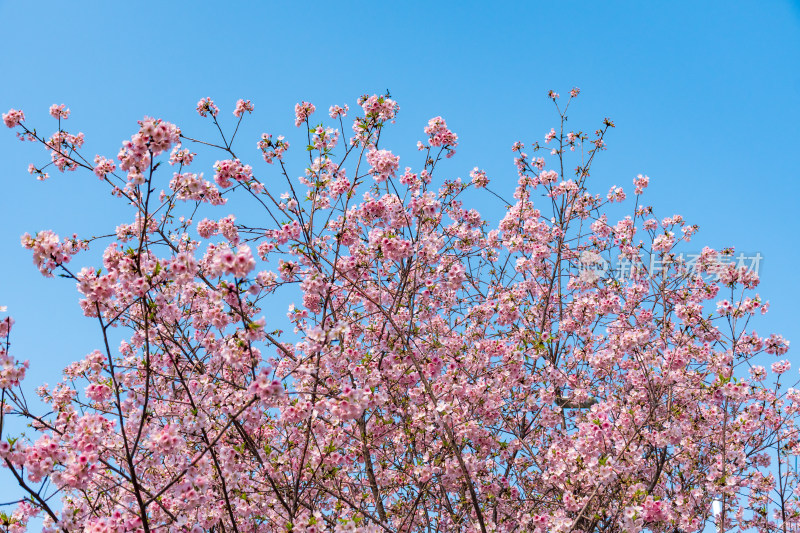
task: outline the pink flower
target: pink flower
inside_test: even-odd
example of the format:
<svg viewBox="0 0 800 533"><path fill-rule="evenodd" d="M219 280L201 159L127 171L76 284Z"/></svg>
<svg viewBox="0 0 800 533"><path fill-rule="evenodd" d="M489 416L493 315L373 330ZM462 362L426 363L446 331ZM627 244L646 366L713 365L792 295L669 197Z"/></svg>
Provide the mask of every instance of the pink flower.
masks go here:
<svg viewBox="0 0 800 533"><path fill-rule="evenodd" d="M0 347L0 390L5 389L19 385L24 378L29 365L27 361L20 363L7 354L5 347ZM5 338L7 343L10 330L14 322L11 317L5 317L0 323L0 337Z"/></svg>
<svg viewBox="0 0 800 533"><path fill-rule="evenodd" d="M193 159L196 154L191 152L187 149L180 149L180 146L175 146L172 151L170 157L169 163L172 165L178 164L180 165L187 166L192 163Z"/></svg>
<svg viewBox="0 0 800 533"><path fill-rule="evenodd" d="M64 239L63 243L59 241L59 236L52 231L47 230L37 233L33 238L27 233L21 237L21 242L23 247L33 251L33 259L42 274L48 277L52 277L52 271L59 265L68 263L73 255L77 254L79 250L86 248L86 245L75 237L71 239Z"/></svg>
<svg viewBox="0 0 800 533"><path fill-rule="evenodd" d="M255 267L255 261L249 246L245 245L240 245L237 249L235 265L230 273L235 276L242 278L247 276Z"/></svg>
<svg viewBox="0 0 800 533"><path fill-rule="evenodd" d="M448 149L447 157L451 157L455 152L454 148L458 145L458 138L447 126L445 121L442 117L438 116L429 120L424 132L429 135L428 142L430 146L437 147L443 147Z"/></svg>
<svg viewBox="0 0 800 533"><path fill-rule="evenodd" d="M372 149L367 155L367 161L371 168L370 172L375 180L380 183L393 176L399 167L399 156L394 156L389 150L378 150Z"/></svg>
<svg viewBox="0 0 800 533"><path fill-rule="evenodd" d="M214 180L183 168L193 160L176 126L147 116L120 151L119 159L75 155L84 139L61 130L43 143L51 158L40 167L69 168L76 161L107 181L124 218L102 232L110 242L95 264L76 269L66 263L87 244L46 230L21 240L45 276L60 271L77 284L83 314L98 319L114 341L69 365L56 385L37 388L44 414L28 413L19 387L29 367L9 354L18 349L10 318L0 309L0 416L24 414L34 421L26 435L0 435L0 461L34 483L50 482L64 504L43 528L95 532L155 530L193 532L239 528L362 533L424 527L393 487L424 484L417 510L434 509L440 531L480 530L475 509L452 503L452 495L472 483L486 505L487 531L568 532L583 509L588 519L607 508L619 531L701 530L710 494L744 494L774 491L767 452L777 452L776 434L792 449L800 420L800 391L778 385L790 368L785 338L746 332L746 318L767 306L753 290L759 279L728 249L685 260L668 254L693 230L678 214L664 218L614 186L607 197L588 184L591 158L560 150L544 165L545 142L513 145L517 175L500 194L505 214L492 224L471 207L493 198L430 162L459 141L440 116L427 123L420 170L399 172L399 159L385 143L398 106L386 95L361 97L354 122L357 142L340 150L337 130L310 122L313 106L302 102L295 117L306 127L311 156L296 168L281 164L267 187L254 178L254 170L233 156L214 165ZM729 529L769 529L769 514L738 512L732 500ZM386 518L363 514L379 505L374 492L359 485L371 456L376 480L384 489ZM304 490L296 513L279 510L285 470ZM21 533L40 508L26 501L5 519L5 530ZM257 145L268 162L281 158L289 144L265 133ZM547 134L549 139L576 146L599 137L578 130ZM140 510L125 465L133 459L149 510ZM471 184L480 190L490 182L484 169L467 167ZM236 501L234 517L220 501L224 484ZM222 203L223 198L238 209L225 216L204 203ZM646 175L633 179L638 194L649 184ZM609 204L623 199L637 206L630 211ZM239 101L235 115L241 120L250 102ZM206 117L217 109L206 99L200 109ZM169 160L176 172L150 171ZM714 449L738 461L733 471ZM347 108L332 106L333 119L341 119ZM671 483L689 465L695 474ZM787 493L798 489L789 475ZM213 146L191 144L212 154ZM47 333L46 323L30 327Z"/></svg>
<svg viewBox="0 0 800 533"><path fill-rule="evenodd" d="M485 171L481 170L477 167L474 167L470 174L471 179L472 177L472 184L477 188L484 188L488 185L489 181Z"/></svg>
<svg viewBox="0 0 800 533"><path fill-rule="evenodd" d="M218 221L218 230L225 238L229 242L234 245L238 244L240 239L238 230L235 224L235 215L230 215L223 218Z"/></svg>
<svg viewBox="0 0 800 533"><path fill-rule="evenodd" d="M776 334L772 334L767 340L765 344L766 346L765 350L767 354L783 355L788 351L789 347L789 341L784 339L783 336Z"/></svg>
<svg viewBox="0 0 800 533"><path fill-rule="evenodd" d="M791 369L791 363L787 360L782 360L771 364L771 368L772 372L779 375L784 373Z"/></svg>
<svg viewBox="0 0 800 533"><path fill-rule="evenodd" d="M320 126L313 130L313 134L311 141L311 145L317 150L328 152L334 148L338 142L339 134L338 130L335 130L331 128L324 128Z"/></svg>
<svg viewBox="0 0 800 533"><path fill-rule="evenodd" d="M449 287L454 290L458 290L467 278L465 268L460 262L456 262L450 267L445 276Z"/></svg>
<svg viewBox="0 0 800 533"><path fill-rule="evenodd" d="M43 181L49 178L49 174L38 168L34 164L29 164L28 171L31 175L35 175L38 181Z"/></svg>
<svg viewBox="0 0 800 533"><path fill-rule="evenodd" d="M558 180L558 173L553 170L545 170L540 172L539 177L539 181L543 184L553 183Z"/></svg>
<svg viewBox="0 0 800 533"><path fill-rule="evenodd" d="M86 395L89 399L100 402L104 401L111 397L112 392L110 387L104 384L96 383L90 383L86 388Z"/></svg>
<svg viewBox="0 0 800 533"><path fill-rule="evenodd" d="M674 233L670 232L665 232L667 233L656 236L653 241L652 246L653 251L669 251L675 243Z"/></svg>
<svg viewBox="0 0 800 533"><path fill-rule="evenodd" d="M245 112L252 113L254 107L250 100L238 99L235 109L233 113L236 117L241 117Z"/></svg>
<svg viewBox="0 0 800 533"><path fill-rule="evenodd" d="M8 128L12 128L20 124L25 119L24 114L21 110L10 109L8 112L3 114L2 117L5 124Z"/></svg>
<svg viewBox="0 0 800 533"><path fill-rule="evenodd" d="M754 381L763 381L766 377L766 372L764 367L759 365L755 365L749 369L750 375Z"/></svg>
<svg viewBox="0 0 800 533"><path fill-rule="evenodd" d="M343 108L337 105L329 107L329 116L333 119L340 117L345 117L350 108L347 104Z"/></svg>
<svg viewBox="0 0 800 533"><path fill-rule="evenodd" d="M295 124L298 128L306 121L309 119L310 115L315 112L315 106L308 102L304 101L295 105Z"/></svg>
<svg viewBox="0 0 800 533"><path fill-rule="evenodd" d="M358 102L362 107L367 119L371 119L377 122L384 122L394 118L399 110L399 105L393 100L387 96L383 96L373 95L368 97L365 95L358 99Z"/></svg>
<svg viewBox="0 0 800 533"><path fill-rule="evenodd" d="M154 449L161 453L168 452L178 447L183 440L178 433L178 426L171 424L161 429L161 430L152 437L151 442Z"/></svg>
<svg viewBox="0 0 800 533"><path fill-rule="evenodd" d="M58 119L66 119L69 117L70 111L69 109L65 109L65 104L58 105L54 104L49 109L50 115Z"/></svg>
<svg viewBox="0 0 800 533"><path fill-rule="evenodd" d="M734 308L732 304L727 299L717 302L717 312L722 316L729 316L734 313Z"/></svg>
<svg viewBox="0 0 800 533"><path fill-rule="evenodd" d="M230 187L232 184L231 179L242 182L252 179L252 168L248 165L243 165L238 159L232 160L217 161L214 166L216 173L214 177L215 182L221 187Z"/></svg>
<svg viewBox="0 0 800 533"><path fill-rule="evenodd" d="M622 202L625 200L626 196L624 192L622 187L612 186L612 187L607 194L607 199L611 202Z"/></svg>
<svg viewBox="0 0 800 533"><path fill-rule="evenodd" d="M211 220L207 219L204 219L197 224L197 231L199 235L203 238L209 238L213 235L218 231L218 225L216 221Z"/></svg>
<svg viewBox="0 0 800 533"><path fill-rule="evenodd" d="M108 173L112 173L116 169L116 165L114 164L112 160L106 158L99 155L96 155L94 159L95 165L94 172L100 179L104 179Z"/></svg>
<svg viewBox="0 0 800 533"><path fill-rule="evenodd" d="M10 331L13 324L14 324L14 320L10 317L4 317L0 322L0 337L7 337ZM7 310L6 306L2 306L0 309L2 309L1 313L2 312L6 312Z"/></svg>
<svg viewBox="0 0 800 533"><path fill-rule="evenodd" d="M633 181L635 188L635 194L639 195L643 193L644 189L649 185L649 177L639 174Z"/></svg>
<svg viewBox="0 0 800 533"><path fill-rule="evenodd" d="M575 151L575 145L576 141L579 141L580 139L577 134L573 132L569 132L568 134L567 132L567 142L570 147L570 151Z"/></svg>
<svg viewBox="0 0 800 533"><path fill-rule="evenodd" d="M204 180L202 174L186 173L174 173L173 178L169 184L169 188L175 192L175 198L179 200L189 201L206 202L212 205L222 205L226 203L226 199L222 198L219 190L211 182Z"/></svg>
<svg viewBox="0 0 800 533"><path fill-rule="evenodd" d="M267 401L276 399L281 396L283 392L283 388L279 380L269 378L269 370L266 369L261 371L248 387L248 392L263 401Z"/></svg>
<svg viewBox="0 0 800 533"><path fill-rule="evenodd" d="M209 96L202 99L198 102L196 110L200 116L205 117L210 113L212 117L216 117L219 111L218 107L214 103Z"/></svg>
<svg viewBox="0 0 800 533"><path fill-rule="evenodd" d="M263 158L267 163L272 164L274 159L282 160L283 153L289 148L289 143L284 140L284 136L278 136L274 142L271 134L262 134L262 138L257 144L258 148L262 151Z"/></svg>

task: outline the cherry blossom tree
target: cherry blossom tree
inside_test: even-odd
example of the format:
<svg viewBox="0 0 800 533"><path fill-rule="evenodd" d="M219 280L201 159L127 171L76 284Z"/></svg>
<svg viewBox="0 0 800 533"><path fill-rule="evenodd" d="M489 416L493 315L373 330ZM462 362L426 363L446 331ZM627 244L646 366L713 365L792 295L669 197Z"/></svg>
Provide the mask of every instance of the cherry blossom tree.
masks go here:
<svg viewBox="0 0 800 533"><path fill-rule="evenodd" d="M128 214L108 239L86 239L43 231L21 238L43 276L64 276L77 284L82 312L97 324L97 349L68 366L57 385L36 389L49 414L36 414L24 397L22 382L29 363L17 361L11 349L12 318L0 321L0 460L20 486L21 499L0 516L3 531L25 531L31 517L41 516L45 531L128 532L574 532L698 532L711 522L711 501L720 500L719 530L797 531L800 526L797 480L787 456L800 453L796 424L800 392L786 384L788 342L778 335L761 336L749 327L752 315L766 313L755 272L730 260L732 251L706 248L690 262L680 252L698 229L676 214L659 220L643 200L649 177L635 176L632 193L615 186L606 194L590 193L590 171L614 123L606 118L594 133L567 129L567 110L580 91L573 89L565 100L550 92L559 119L541 142L513 144L516 187L491 189L488 173L476 167L467 180L448 178L447 159L455 154L459 139L441 116L420 127L418 166L405 166L381 139L400 109L390 95L361 96L353 109L333 105L325 117L310 102L297 103L295 126L307 133L307 146L291 146L283 136L265 132L256 143L264 162L243 162L254 146L235 144L240 123L255 109L249 100L237 101L231 130L210 97L200 100L196 111L213 125L215 137L202 140L161 119L145 117L114 158L84 155L84 135L67 132L68 108L54 105L50 110L59 127L49 139L28 125L21 110L2 114L5 125L49 152L49 162L31 164L29 172L43 181L52 172L90 171ZM506 210L494 223L468 205L476 194ZM87 248L102 250L102 264L73 269L73 258ZM193 168L195 150L213 153L213 180ZM237 196L255 208L231 214L225 204ZM291 332L276 326L287 303ZM11 432L22 421L33 429L27 438Z"/></svg>

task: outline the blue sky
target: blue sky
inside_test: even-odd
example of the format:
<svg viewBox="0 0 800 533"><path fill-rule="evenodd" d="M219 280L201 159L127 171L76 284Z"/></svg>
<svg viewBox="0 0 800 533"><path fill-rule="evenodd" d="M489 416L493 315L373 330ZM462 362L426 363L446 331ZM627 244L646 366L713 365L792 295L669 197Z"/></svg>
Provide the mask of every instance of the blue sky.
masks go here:
<svg viewBox="0 0 800 533"><path fill-rule="evenodd" d="M383 2L379 3L239 2L70 2L0 2L4 31L0 52L0 111L22 107L29 123L48 133L55 128L46 111L52 103L66 103L73 113L67 125L87 134L87 153L113 156L144 114L176 122L187 134L208 137L214 133L193 111L198 98L212 96L228 119L237 98L251 99L257 108L239 136L240 156L258 164L255 142L261 132L293 134L293 105L300 100L313 101L321 112L333 104L354 104L359 94L390 91L402 108L388 145L412 166L419 162L414 146L429 118L440 114L460 137L458 153L447 168L450 175L466 177L474 165L486 169L497 191L510 191L516 179L509 146L515 141L540 141L557 118L545 96L550 88L565 95L573 85L583 89L569 124L591 131L608 115L617 125L594 169L595 191L604 194L613 183L628 187L638 172L652 177L647 199L662 217L678 213L702 229L686 251L728 246L764 256L760 294L772 304L761 333L778 332L800 344L797 321L800 208L796 147L800 129L800 3L783 0L636 2ZM96 324L81 317L73 282L42 279L19 243L19 234L44 229L86 235L105 233L123 220L119 207L90 174L53 174L49 182L39 183L26 173L28 162L42 162L44 152L17 141L5 127L0 135L2 193L0 197L0 301L17 320L13 349L17 357L31 359L30 385L59 380L59 369L97 347Z"/></svg>

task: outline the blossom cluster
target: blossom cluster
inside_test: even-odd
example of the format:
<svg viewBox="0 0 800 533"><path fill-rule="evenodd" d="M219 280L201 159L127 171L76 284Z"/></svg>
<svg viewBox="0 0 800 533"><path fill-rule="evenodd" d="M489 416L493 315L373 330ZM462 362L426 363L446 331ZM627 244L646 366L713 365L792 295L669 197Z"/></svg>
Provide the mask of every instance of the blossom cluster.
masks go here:
<svg viewBox="0 0 800 533"><path fill-rule="evenodd" d="M236 104L233 114L237 117L241 118L245 112L252 113L254 109L254 105L248 100L239 99Z"/></svg>
<svg viewBox="0 0 800 533"><path fill-rule="evenodd" d="M145 180L144 172L148 170L152 157L156 157L174 145L180 142L180 129L171 123L149 117L145 117L139 124L139 131L131 137L131 141L125 141L117 157L120 162L120 169L128 173L128 182L133 185L141 185Z"/></svg>
<svg viewBox="0 0 800 533"><path fill-rule="evenodd" d="M428 144L432 147L441 147L447 150L446 158L452 157L455 153L455 148L458 144L458 136L449 129L445 121L442 117L438 116L429 120L428 125L424 128L424 132L429 135Z"/></svg>
<svg viewBox="0 0 800 533"><path fill-rule="evenodd" d="M239 182L251 180L252 176L252 167L241 163L237 158L233 160L227 160L217 161L214 165L215 174L214 179L219 186L225 188L232 186L231 179Z"/></svg>
<svg viewBox="0 0 800 533"><path fill-rule="evenodd" d="M207 97L200 100L197 105L196 109L199 115L206 118L209 114L213 117L217 116L219 112L219 108L215 105L212 99Z"/></svg>
<svg viewBox="0 0 800 533"><path fill-rule="evenodd" d="M46 531L229 531L371 533L378 531L562 532L579 531L703 531L712 499L722 495L724 529L774 531L771 513L787 517L787 530L800 528L800 503L777 496L800 489L785 454L799 452L800 387L785 337L752 330L769 305L757 292L759 274L728 250L707 248L685 261L682 248L698 231L679 214L660 218L640 201L650 181L644 174L633 178L633 196L617 185L607 192L591 190L591 164L605 148L610 119L592 134L569 130L563 109L556 124L541 128L545 141L511 146L517 175L510 191L488 191L488 173L476 165L463 182L447 166L459 139L438 115L422 127L427 136L402 169L383 132L397 116L399 105L387 94L360 97L354 107L332 105L327 116L338 124L310 123L315 105L298 102L293 118L309 141L297 172L285 138L264 134L249 151L276 165L254 171L219 123L222 140L195 141L164 120L145 117L114 160L82 156L84 137L61 130L48 139L27 130L22 111L10 110L2 120L50 153L49 163L30 165L38 178L51 162L63 170L84 169L126 207L106 237L84 240L43 231L21 238L43 275L68 277L77 287L81 312L97 323L96 349L66 367L59 382L36 389L46 412L37 415L22 393L29 365L11 354L11 317L0 319L0 464L11 471L25 497L0 525L19 532L38 514ZM69 264L80 251L101 244L96 265L73 269ZM198 114L218 118L219 109L209 97L196 104ZM254 110L250 100L237 101L235 128ZM478 210L496 200L502 216L486 219ZM353 139L339 142L345 119L352 120ZM204 162L213 160L214 181L203 179ZM12 417L31 429L23 435L15 433ZM631 276L607 267L614 261L629 268ZM54 106L53 117L67 119L66 106Z"/></svg>
<svg viewBox="0 0 800 533"><path fill-rule="evenodd" d="M395 156L388 150L379 150L375 149L370 151L367 155L367 161L371 168L371 173L376 182L380 183L395 175L396 172L399 167L399 156Z"/></svg>
<svg viewBox="0 0 800 533"><path fill-rule="evenodd" d="M2 113L2 118L5 125L9 128L13 128L21 124L25 119L24 113L20 110L11 109L6 113Z"/></svg>
<svg viewBox="0 0 800 533"><path fill-rule="evenodd" d="M285 141L283 136L278 136L274 141L271 134L262 134L262 138L257 144L258 147L262 152L263 157L266 163L272 164L275 159L282 160L284 152L289 149L289 143Z"/></svg>
<svg viewBox="0 0 800 533"><path fill-rule="evenodd" d="M33 255L33 261L43 275L52 277L52 272L60 265L68 263L74 255L81 250L86 248L86 244L75 236L71 238L65 238L62 242L58 235L48 229L37 233L33 237L26 232L21 238L21 242L24 247L32 251Z"/></svg>
<svg viewBox="0 0 800 533"><path fill-rule="evenodd" d="M316 109L314 105L308 102L304 101L295 105L295 124L298 128L305 122L309 120L310 115L314 113Z"/></svg>

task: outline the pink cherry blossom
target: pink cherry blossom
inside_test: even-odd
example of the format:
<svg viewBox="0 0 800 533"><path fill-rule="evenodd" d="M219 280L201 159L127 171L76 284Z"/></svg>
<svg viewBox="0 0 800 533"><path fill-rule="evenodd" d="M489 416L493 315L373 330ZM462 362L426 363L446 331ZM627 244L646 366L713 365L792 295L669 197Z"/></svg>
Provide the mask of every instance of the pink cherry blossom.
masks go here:
<svg viewBox="0 0 800 533"><path fill-rule="evenodd" d="M217 116L219 112L219 108L215 105L213 101L210 97L206 97L201 99L197 104L196 110L201 117L206 117L209 113L213 117Z"/></svg>
<svg viewBox="0 0 800 533"><path fill-rule="evenodd" d="M343 107L337 105L331 106L329 110L329 114L330 118L335 119L341 117L345 117L349 110L349 106L345 104L345 106Z"/></svg>
<svg viewBox="0 0 800 533"><path fill-rule="evenodd" d="M305 122L309 119L310 115L314 113L316 109L314 105L308 102L304 101L295 105L295 124L298 128Z"/></svg>
<svg viewBox="0 0 800 533"><path fill-rule="evenodd" d="M57 119L68 119L70 114L70 110L65 108L65 104L61 104L59 105L53 104L50 108L49 112L51 116Z"/></svg>
<svg viewBox="0 0 800 533"><path fill-rule="evenodd" d="M2 117L5 124L8 128L12 128L19 125L25 118L24 113L20 110L10 109L8 112L3 114Z"/></svg>
<svg viewBox="0 0 800 533"><path fill-rule="evenodd" d="M470 176L472 179L472 184L477 188L484 188L488 185L489 181L488 177L486 175L485 171L480 170L477 166L470 172Z"/></svg>
<svg viewBox="0 0 800 533"><path fill-rule="evenodd" d="M245 112L252 113L254 107L250 100L239 99L236 104L235 109L233 112L234 116L238 117L242 117Z"/></svg>
<svg viewBox="0 0 800 533"><path fill-rule="evenodd" d="M710 503L719 498L725 530L774 531L785 515L786 531L800 528L799 481L786 456L799 453L800 384L790 372L789 340L756 332L754 314L767 312L758 274L737 261L733 249L704 248L690 260L684 245L698 230L680 215L663 213L638 201L650 179L639 174L632 199L619 187L597 191L592 169L614 124L608 118L591 134L575 128L560 106L544 142L513 143L514 177L493 180L478 166L468 173L447 159L460 140L439 116L422 125L427 136L400 172L400 153L387 144L400 106L387 94L358 97L349 143L339 141L348 106L332 106L318 125L310 123L313 104L297 103L294 116L308 150L289 152L285 137L266 134L253 140L267 164L263 180L230 142L238 125L219 124L218 137L195 140L161 119L145 117L122 145L117 162L83 153L84 136L60 130L48 139L28 130L21 112L12 110L2 118L44 149L45 163L28 167L40 178L48 165L98 176L85 184L110 191L108 212L117 218L98 238L64 237L46 229L20 239L43 276L66 278L77 287L79 311L97 327L91 351L68 365L55 385L31 386L39 401L28 400L29 362L19 360L12 317L0 318L0 460L20 501L0 518L8 531L22 531L38 516L45 531L307 532L459 532L700 531L710 527ZM210 99L202 99L197 112L217 118L218 110ZM240 119L253 105L241 99L233 112ZM46 354L33 354L34 364L46 364Z"/></svg>
<svg viewBox="0 0 800 533"><path fill-rule="evenodd" d="M284 152L289 149L289 143L285 141L283 136L278 136L276 140L273 141L271 134L262 134L262 138L257 144L258 148L262 151L264 160L271 165L274 159L282 160Z"/></svg>
<svg viewBox="0 0 800 533"><path fill-rule="evenodd" d="M441 117L434 117L428 121L428 125L424 129L425 133L429 135L428 144L433 147L439 147L446 148L448 152L446 157L452 157L455 153L455 148L458 144L458 136L448 129L445 120Z"/></svg>
<svg viewBox="0 0 800 533"><path fill-rule="evenodd" d="M100 179L104 179L106 175L112 173L116 169L116 165L114 164L112 160L106 158L99 155L96 155L94 159L95 166L94 168L94 172Z"/></svg>
<svg viewBox="0 0 800 533"><path fill-rule="evenodd" d="M181 149L180 146L175 146L172 150L169 161L170 165L177 165L187 166L192 163L193 159L196 154L191 152L189 149Z"/></svg>
<svg viewBox="0 0 800 533"><path fill-rule="evenodd" d="M639 174L633 181L635 188L635 194L639 195L643 193L644 189L649 185L649 177Z"/></svg>
<svg viewBox="0 0 800 533"><path fill-rule="evenodd" d="M244 165L237 159L233 160L229 160L217 161L214 165L215 174L214 179L217 184L221 187L226 188L232 185L232 180L239 181L246 181L252 178L252 168L248 165Z"/></svg>
<svg viewBox="0 0 800 533"><path fill-rule="evenodd" d="M394 156L389 150L371 150L367 155L367 162L370 166L374 180L379 183L384 181L390 177L394 176L399 166L399 156Z"/></svg>
<svg viewBox="0 0 800 533"><path fill-rule="evenodd" d="M367 118L380 122L384 122L394 119L399 110L399 105L392 99L387 96L381 96L377 95L367 96L365 95L359 98L358 102Z"/></svg>

